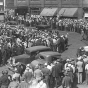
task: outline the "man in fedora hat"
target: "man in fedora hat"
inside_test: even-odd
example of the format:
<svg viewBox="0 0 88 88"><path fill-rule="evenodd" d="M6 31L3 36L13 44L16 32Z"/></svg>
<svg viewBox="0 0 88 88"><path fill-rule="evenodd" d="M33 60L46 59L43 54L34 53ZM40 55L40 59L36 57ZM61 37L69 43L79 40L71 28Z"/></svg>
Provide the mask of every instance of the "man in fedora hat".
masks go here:
<svg viewBox="0 0 88 88"><path fill-rule="evenodd" d="M47 88L50 88L50 77L51 73L50 69L47 68L47 65L49 64L45 63L44 66L44 68L42 68L42 72L44 77L44 80L47 86Z"/></svg>
<svg viewBox="0 0 88 88"><path fill-rule="evenodd" d="M86 82L88 86L88 61L85 66L86 78Z"/></svg>
<svg viewBox="0 0 88 88"><path fill-rule="evenodd" d="M80 58L82 57L78 58L78 60L76 64L78 77L78 83L82 84L80 83L82 83L82 79L83 75L82 77L83 73L83 69L84 65L82 58Z"/></svg>

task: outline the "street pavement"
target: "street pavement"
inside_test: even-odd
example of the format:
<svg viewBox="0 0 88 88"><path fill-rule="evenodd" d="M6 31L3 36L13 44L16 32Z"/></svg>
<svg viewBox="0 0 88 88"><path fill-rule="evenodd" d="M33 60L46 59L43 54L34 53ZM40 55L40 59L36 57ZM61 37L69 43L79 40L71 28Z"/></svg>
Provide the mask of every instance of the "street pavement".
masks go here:
<svg viewBox="0 0 88 88"><path fill-rule="evenodd" d="M87 41L85 44L85 41L81 41L81 37L80 34L73 32L68 32L69 33L68 38L69 40L68 45L69 45L67 50L62 53L62 58L67 59L68 58L72 58L76 59L77 57L76 58L77 49L82 46L86 46L84 45L88 44ZM76 88L88 88L88 87L85 83L85 81L83 84L79 85L78 84ZM4 70L8 68L5 66L3 67L1 67L0 70L0 76L3 69ZM60 32L61 36L62 34L66 34L67 32L61 31ZM61 86L58 88L63 88ZM10 70L9 73L10 74L11 74Z"/></svg>

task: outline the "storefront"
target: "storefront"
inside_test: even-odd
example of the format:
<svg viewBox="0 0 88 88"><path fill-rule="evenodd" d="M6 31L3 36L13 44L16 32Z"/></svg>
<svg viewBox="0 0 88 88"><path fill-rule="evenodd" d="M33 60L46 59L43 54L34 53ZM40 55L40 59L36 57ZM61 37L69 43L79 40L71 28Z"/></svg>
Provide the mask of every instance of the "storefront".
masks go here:
<svg viewBox="0 0 88 88"><path fill-rule="evenodd" d="M16 14L21 15L26 15L28 12L28 7L29 3L28 0L14 0L14 6L16 7L15 10L15 15L18 15Z"/></svg>
<svg viewBox="0 0 88 88"><path fill-rule="evenodd" d="M24 6L19 6L21 7L17 7L15 10L15 15L18 15L16 14L21 15L26 15L28 12L28 7Z"/></svg>
<svg viewBox="0 0 88 88"><path fill-rule="evenodd" d="M58 8L44 8L40 14L40 16L56 16Z"/></svg>
<svg viewBox="0 0 88 88"><path fill-rule="evenodd" d="M62 8L59 12L58 14L60 18L61 17L72 18L78 18L78 8Z"/></svg>

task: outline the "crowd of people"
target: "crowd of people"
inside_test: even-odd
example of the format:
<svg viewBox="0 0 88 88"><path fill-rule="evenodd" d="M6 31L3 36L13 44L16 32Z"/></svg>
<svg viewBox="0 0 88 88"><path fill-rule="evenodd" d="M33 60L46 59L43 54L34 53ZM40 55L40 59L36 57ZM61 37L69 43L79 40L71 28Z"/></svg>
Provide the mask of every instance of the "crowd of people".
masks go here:
<svg viewBox="0 0 88 88"><path fill-rule="evenodd" d="M11 26L5 23L1 23L0 28L0 63L1 65L5 65L7 64L7 60L11 57L23 54L25 50L25 48L32 46L37 46L42 45L50 47L53 50L51 51L56 51L60 53L62 53L67 48L68 44L68 33L64 35L60 35L58 30L72 32L76 32L82 34L82 40L85 39L87 39L88 38L87 33L88 24L86 20L80 19L81 20L75 19L71 19L67 18L61 19L54 17L44 17L38 16L40 17L21 16L17 15L18 16L6 16L5 21L16 21L17 23L18 24L14 26L16 27L11 27ZM16 64L13 66L14 68L13 74L11 75L8 74L8 71L2 71L2 75L0 78L0 87L3 88L45 88L58 88L61 84L63 88L76 88L76 84L82 84L82 82L86 79L87 85L88 83L88 63L85 64L84 59L85 58L84 55L83 56L79 56L76 60L68 59L67 59L65 64L64 65L60 59L52 62L51 64L45 63L45 64L41 66L40 64L34 67L29 63L26 67L21 65L21 63ZM38 25L47 25L52 29L50 30L47 29L43 30L37 30L36 26ZM32 29L29 27L35 27L34 29L32 28ZM86 36L86 38L84 37ZM86 77L85 76L86 73ZM85 79L83 79L84 77ZM84 35L85 33L85 36ZM87 59L87 56L86 57ZM22 71L24 72L21 72Z"/></svg>
<svg viewBox="0 0 88 88"><path fill-rule="evenodd" d="M6 71L2 71L2 76L0 78L0 84L1 88L36 88L34 87L39 88L57 88L62 85L62 88L76 88L77 84L82 84L85 79L86 81L87 86L88 84L88 62L86 63L84 63L84 59L87 58L88 58L86 55L84 55L79 57L75 60L74 60L70 58L67 59L65 64L63 64L61 59L56 59L58 60L54 61L51 63L50 64L46 63L44 65L38 64L36 66L32 66L32 64L27 64L26 67L25 67L19 62L20 63L16 63L12 66L14 67L13 74L9 75L7 69ZM23 72L24 73L20 74L23 68L25 68Z"/></svg>
<svg viewBox="0 0 88 88"><path fill-rule="evenodd" d="M22 22L20 25L19 21L15 20L16 21L17 23L15 26L15 27L10 26L7 21L5 25L5 23L2 23L0 26L1 31L0 29L0 55L1 53L0 58L0 64L4 65L6 64L8 59L11 57L23 54L25 50L25 48L32 46L35 46L42 45L50 47L53 50L51 51L56 51L60 53L62 53L67 48L68 44L68 33L64 35L60 35L58 30L47 30L49 29L41 30L37 30L36 28L32 28L25 26L25 23L23 26ZM12 16L9 18L8 16L8 20L11 21L12 21L12 24L15 24L13 21L14 21L14 19L11 18ZM35 25L34 22L33 25ZM32 24L31 27L33 27ZM42 20L41 21L42 23Z"/></svg>

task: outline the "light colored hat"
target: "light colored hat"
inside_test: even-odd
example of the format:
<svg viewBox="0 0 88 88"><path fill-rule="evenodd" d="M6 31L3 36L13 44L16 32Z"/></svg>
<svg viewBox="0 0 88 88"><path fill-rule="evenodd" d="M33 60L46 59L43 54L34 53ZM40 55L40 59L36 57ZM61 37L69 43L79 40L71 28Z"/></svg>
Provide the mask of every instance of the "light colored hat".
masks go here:
<svg viewBox="0 0 88 88"><path fill-rule="evenodd" d="M68 64L68 67L71 67L71 64Z"/></svg>
<svg viewBox="0 0 88 88"><path fill-rule="evenodd" d="M26 70L29 70L31 68L27 67L26 66Z"/></svg>
<svg viewBox="0 0 88 88"><path fill-rule="evenodd" d="M30 65L31 64L27 64L26 67L29 67Z"/></svg>
<svg viewBox="0 0 88 88"><path fill-rule="evenodd" d="M69 59L65 60L68 61L72 61Z"/></svg>
<svg viewBox="0 0 88 88"><path fill-rule="evenodd" d="M48 63L43 64L46 66L47 64Z"/></svg>

